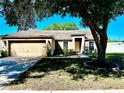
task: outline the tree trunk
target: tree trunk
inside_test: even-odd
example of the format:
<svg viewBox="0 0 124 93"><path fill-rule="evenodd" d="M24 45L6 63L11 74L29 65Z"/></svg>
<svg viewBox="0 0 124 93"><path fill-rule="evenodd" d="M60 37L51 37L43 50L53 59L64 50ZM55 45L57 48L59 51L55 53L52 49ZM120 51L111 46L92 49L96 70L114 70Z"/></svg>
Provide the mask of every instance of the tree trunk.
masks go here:
<svg viewBox="0 0 124 93"><path fill-rule="evenodd" d="M98 51L98 56L97 61L101 63L101 64L105 64L106 60L105 61L106 57L105 58L106 53L107 41L107 35L106 31L103 30L99 31L101 30L97 31L96 31L92 25L89 25L90 28L95 41L96 46Z"/></svg>
<svg viewBox="0 0 124 93"><path fill-rule="evenodd" d="M104 64L105 62L105 54L106 50L101 47L102 48L97 47L98 51L98 56L97 61ZM101 45L100 44L100 46L101 46Z"/></svg>
<svg viewBox="0 0 124 93"><path fill-rule="evenodd" d="M105 55L106 55L107 40L109 39L107 38L107 33L105 31L102 31L102 33L99 33L100 34L99 36L100 36L99 38L100 38L100 43L99 46L97 48L98 49L98 62L102 62L102 63L105 63L106 60L105 60L106 59L106 56ZM104 33L103 33L104 32Z"/></svg>

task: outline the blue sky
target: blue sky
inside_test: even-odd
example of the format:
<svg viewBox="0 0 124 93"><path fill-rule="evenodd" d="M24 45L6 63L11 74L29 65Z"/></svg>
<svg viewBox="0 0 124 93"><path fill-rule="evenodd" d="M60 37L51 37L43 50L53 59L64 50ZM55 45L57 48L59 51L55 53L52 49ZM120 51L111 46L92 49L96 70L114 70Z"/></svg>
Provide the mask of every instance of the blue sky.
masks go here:
<svg viewBox="0 0 124 93"><path fill-rule="evenodd" d="M123 16L119 16L118 19L117 17L115 21L112 20L109 24L108 29L108 35L111 40L124 40L124 14ZM73 17L68 17L70 16L63 17L63 18L57 15L53 15L55 16L46 19L45 17L41 22L37 22L37 29L41 30L45 27L54 23L61 23L72 22L76 23L80 30L88 30L88 28L82 28L80 25L80 21L81 19ZM10 26L6 24L6 22L4 18L0 18L0 35L10 34L13 33L17 32L17 27L10 27Z"/></svg>

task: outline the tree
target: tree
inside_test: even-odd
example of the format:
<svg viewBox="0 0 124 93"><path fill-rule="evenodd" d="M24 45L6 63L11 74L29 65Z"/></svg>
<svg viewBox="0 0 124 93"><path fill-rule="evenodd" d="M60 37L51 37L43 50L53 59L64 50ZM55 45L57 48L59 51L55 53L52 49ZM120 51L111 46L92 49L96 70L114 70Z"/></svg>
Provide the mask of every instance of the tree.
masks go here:
<svg viewBox="0 0 124 93"><path fill-rule="evenodd" d="M124 14L124 0L55 0L51 1L49 0L49 3L51 3L51 8L53 12L61 15L64 16L68 14L70 14L72 16L78 17L82 18L81 24L83 25L81 26L88 26L90 29L94 38L97 47L98 53L98 62L102 62L100 63L105 64L105 57L107 42L108 37L107 34L107 28L110 21L110 20L115 18L120 15Z"/></svg>
<svg viewBox="0 0 124 93"><path fill-rule="evenodd" d="M52 14L49 8L47 7L46 9L46 4L44 3L48 3L43 1L45 0L0 0L0 16L1 14L4 18L5 16L6 22L6 23L10 25L11 26L16 26L18 27L18 31L22 31L23 30L25 31L31 28L36 28L36 25L35 24L37 19L38 21L45 17L49 17Z"/></svg>
<svg viewBox="0 0 124 93"><path fill-rule="evenodd" d="M44 28L43 30L78 30L78 28L75 23L62 23L64 24L59 23L55 23L49 26Z"/></svg>
<svg viewBox="0 0 124 93"><path fill-rule="evenodd" d="M17 20L21 20L18 17L18 16L20 17L25 15L29 15L24 17L28 18L29 16L29 23L35 25L32 21L34 20L34 16L39 19L41 20L44 17L48 17L54 14L58 14L64 16L65 16L68 14L71 16L73 16L81 18L82 20L81 22L82 26L88 26L90 29L94 38L98 51L98 62L105 63L105 56L108 36L107 35L107 28L110 21L110 20L115 18L120 15L124 14L124 0L16 0L12 3L9 5L10 1L8 0L1 0L3 1L1 5L3 5L5 10L4 17L5 15L7 22L8 20L8 24L21 26L17 24L21 21L18 21L11 19L14 18L16 14L18 14L17 18ZM22 9L21 14L17 12L22 7L21 4L22 3L26 4ZM24 14L23 10L28 11L34 11L29 14L25 12ZM17 5L21 7L18 10L15 8L18 8L13 6ZM25 19L26 18L22 19L25 23L28 23ZM8 17L9 12L11 14L13 14ZM24 28L28 27L28 25L25 25ZM24 7L28 7L29 5L29 9L25 8ZM32 1L33 5L31 3ZM7 3L4 2L6 1ZM31 17L32 15L33 17ZM22 2L19 2L20 1ZM25 10L26 9L28 10ZM32 10L33 9L35 10Z"/></svg>

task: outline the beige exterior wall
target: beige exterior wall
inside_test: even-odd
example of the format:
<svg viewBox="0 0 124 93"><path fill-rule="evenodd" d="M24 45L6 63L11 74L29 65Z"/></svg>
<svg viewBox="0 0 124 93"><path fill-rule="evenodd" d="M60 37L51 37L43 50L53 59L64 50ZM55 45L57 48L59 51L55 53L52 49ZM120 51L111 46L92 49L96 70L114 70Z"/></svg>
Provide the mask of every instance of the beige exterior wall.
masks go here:
<svg viewBox="0 0 124 93"><path fill-rule="evenodd" d="M73 49L73 42L72 41L68 41L68 49Z"/></svg>
<svg viewBox="0 0 124 93"><path fill-rule="evenodd" d="M60 44L61 49L63 49L63 41L58 41L59 46Z"/></svg>

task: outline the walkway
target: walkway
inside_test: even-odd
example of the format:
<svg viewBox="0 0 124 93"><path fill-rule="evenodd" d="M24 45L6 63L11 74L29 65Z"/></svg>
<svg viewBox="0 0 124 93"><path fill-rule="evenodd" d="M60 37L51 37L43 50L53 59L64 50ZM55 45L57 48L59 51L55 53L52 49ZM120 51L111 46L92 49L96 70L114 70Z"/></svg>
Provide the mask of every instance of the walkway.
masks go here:
<svg viewBox="0 0 124 93"><path fill-rule="evenodd" d="M86 55L82 54L78 54L78 55L65 56L62 55L49 57L46 58L53 59L60 59L73 58L78 58L83 59L81 58L88 59L90 58Z"/></svg>

